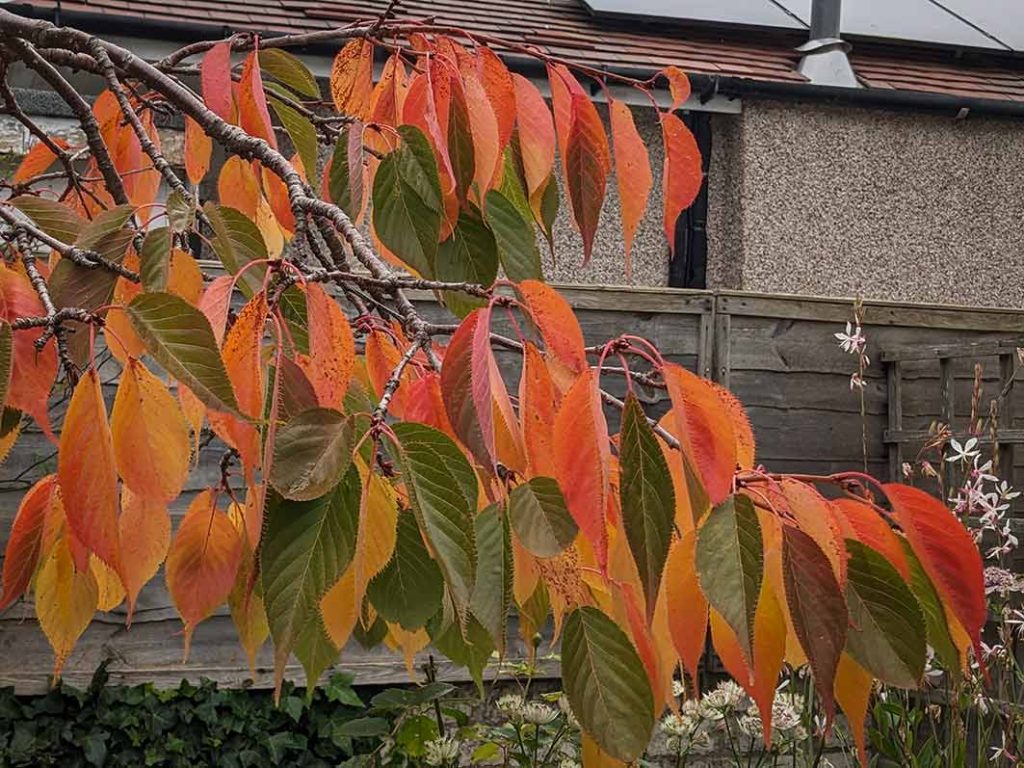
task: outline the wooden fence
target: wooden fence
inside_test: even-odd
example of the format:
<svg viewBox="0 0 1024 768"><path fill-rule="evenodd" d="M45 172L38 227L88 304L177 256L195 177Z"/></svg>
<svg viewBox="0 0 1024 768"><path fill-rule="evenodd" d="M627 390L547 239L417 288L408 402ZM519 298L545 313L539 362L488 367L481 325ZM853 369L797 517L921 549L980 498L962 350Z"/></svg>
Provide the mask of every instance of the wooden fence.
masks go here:
<svg viewBox="0 0 1024 768"><path fill-rule="evenodd" d="M899 445L901 455L911 456L930 422L943 416L942 380L960 403L969 403L974 361L969 354L941 367L933 355L900 357L898 399L892 400L891 364L900 353L932 346L1016 339L1024 334L1024 311L941 307L867 301L865 329L872 363L866 372L862 416L860 395L848 385L857 360L840 350L833 335L852 317L852 301L730 292L569 287L563 290L577 309L588 342L596 343L626 332L649 338L667 358L729 386L746 405L758 443L758 461L775 470L823 473L863 467L865 456L869 471L883 478L899 463L891 459L890 446ZM226 610L202 623L195 632L190 659L183 665L181 628L160 576L142 592L132 627L127 628L120 609L96 618L65 667L64 677L74 684L84 684L102 659L109 659L112 682L172 685L184 678L207 677L229 685L270 685L272 660L269 645L261 652L256 677L251 677ZM53 657L29 606L19 603L0 616L0 683L26 693L46 690ZM4 545L24 484L53 469L52 447L38 433L26 434L1 471L0 545ZM367 650L354 643L344 650L339 666L355 674L359 683L388 683L408 680L403 661L382 647ZM210 449L171 512L178 519L196 492L217 482L217 451ZM992 398L1006 383L1008 346L1004 346L1001 370L998 356L991 357L983 381ZM656 390L641 393L654 414L664 411L664 393ZM441 677L462 678L463 671L441 664ZM1003 413L1013 413L1012 401L1024 388L1014 388ZM302 680L297 663L287 669L291 679ZM608 380L609 389L621 393L625 382ZM523 649L512 641L509 657L521 656ZM1018 476L1024 451L1015 452ZM899 410L900 422L893 421L892 408Z"/></svg>

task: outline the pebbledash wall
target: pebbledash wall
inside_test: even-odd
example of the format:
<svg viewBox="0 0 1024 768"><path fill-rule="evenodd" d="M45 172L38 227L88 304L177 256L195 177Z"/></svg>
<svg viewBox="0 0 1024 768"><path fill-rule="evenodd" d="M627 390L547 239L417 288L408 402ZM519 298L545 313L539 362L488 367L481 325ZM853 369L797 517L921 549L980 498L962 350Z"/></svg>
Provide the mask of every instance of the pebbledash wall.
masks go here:
<svg viewBox="0 0 1024 768"><path fill-rule="evenodd" d="M815 102L744 100L738 113L712 113L708 201L707 288L979 306L1024 307L1024 121L972 116L962 119L919 112L859 108ZM581 238L570 223L566 200L555 227L554 256L544 247L547 277L559 283L658 287L667 285L669 255L662 229L660 181L663 159L659 125L652 110L636 106L635 121L648 146L655 179L647 214L635 234L632 275L626 278L616 182L610 179L591 263L583 267ZM5 175L29 143L24 129L10 117L0 117L0 174ZM50 131L74 132L53 96L38 92L28 104ZM162 129L161 139L171 162L181 162L181 132Z"/></svg>

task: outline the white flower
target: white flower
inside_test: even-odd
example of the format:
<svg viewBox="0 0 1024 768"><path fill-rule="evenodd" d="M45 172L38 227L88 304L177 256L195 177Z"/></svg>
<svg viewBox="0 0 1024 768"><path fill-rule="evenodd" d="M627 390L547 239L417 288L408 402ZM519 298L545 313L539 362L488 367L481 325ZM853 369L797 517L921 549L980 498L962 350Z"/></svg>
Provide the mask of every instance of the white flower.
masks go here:
<svg viewBox="0 0 1024 768"><path fill-rule="evenodd" d="M553 708L539 702L529 702L522 707L521 715L523 720L528 723L540 726L545 725L551 722L558 716L558 712Z"/></svg>
<svg viewBox="0 0 1024 768"><path fill-rule="evenodd" d="M690 740L689 749L698 754L707 754L715 750L715 745L712 737L710 733L705 730L694 735Z"/></svg>
<svg viewBox="0 0 1024 768"><path fill-rule="evenodd" d="M562 758L558 763L559 768L581 768L580 764L576 761L569 758Z"/></svg>
<svg viewBox="0 0 1024 768"><path fill-rule="evenodd" d="M668 736L683 737L687 737L693 729L693 723L688 717L672 714L667 714L660 723L661 730Z"/></svg>
<svg viewBox="0 0 1024 768"><path fill-rule="evenodd" d="M859 324L855 327L848 321L845 327L845 333L841 332L835 333L834 337L838 340L840 348L845 352L852 354L859 354L865 348L867 341Z"/></svg>
<svg viewBox="0 0 1024 768"><path fill-rule="evenodd" d="M951 438L950 445L954 453L946 458L947 462L956 462L960 461L967 462L971 461L981 453L977 448L978 442L977 438L972 437L966 441L963 445L955 438Z"/></svg>
<svg viewBox="0 0 1024 768"><path fill-rule="evenodd" d="M725 710L734 710L738 708L746 709L750 704L746 701L746 694L742 687L731 680L725 680L718 685L716 689L705 695L704 702L709 708Z"/></svg>
<svg viewBox="0 0 1024 768"><path fill-rule="evenodd" d="M677 698L684 695L685 689L681 681L677 680L673 680L672 686L673 688L673 696Z"/></svg>
<svg viewBox="0 0 1024 768"><path fill-rule="evenodd" d="M566 696L563 694L558 697L557 706L565 718L566 726L571 729L577 729L579 724L577 719Z"/></svg>
<svg viewBox="0 0 1024 768"><path fill-rule="evenodd" d="M517 694L507 694L502 696L497 700L495 705L499 712L500 712L512 721L518 722L522 720L524 704L525 704L523 697Z"/></svg>
<svg viewBox="0 0 1024 768"><path fill-rule="evenodd" d="M763 739L764 734L762 721L759 715L751 714L748 713L738 719L738 727L745 735L752 739Z"/></svg>
<svg viewBox="0 0 1024 768"><path fill-rule="evenodd" d="M427 763L431 766L436 767L446 765L452 761L458 756L460 747L460 742L453 738L445 736L426 742L424 745L425 752L424 756Z"/></svg>

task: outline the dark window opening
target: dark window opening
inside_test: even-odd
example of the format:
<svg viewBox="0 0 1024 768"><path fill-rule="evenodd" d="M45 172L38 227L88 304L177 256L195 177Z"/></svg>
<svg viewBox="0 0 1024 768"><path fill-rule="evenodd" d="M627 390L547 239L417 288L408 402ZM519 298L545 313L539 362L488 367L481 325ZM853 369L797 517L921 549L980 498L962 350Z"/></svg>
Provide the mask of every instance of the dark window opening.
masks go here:
<svg viewBox="0 0 1024 768"><path fill-rule="evenodd" d="M705 178L700 191L692 206L681 213L677 221L675 235L675 254L669 265L669 287L706 289L707 251L707 179L710 167L711 145L711 121L709 112L685 112L682 116L685 123L693 133L701 153Z"/></svg>

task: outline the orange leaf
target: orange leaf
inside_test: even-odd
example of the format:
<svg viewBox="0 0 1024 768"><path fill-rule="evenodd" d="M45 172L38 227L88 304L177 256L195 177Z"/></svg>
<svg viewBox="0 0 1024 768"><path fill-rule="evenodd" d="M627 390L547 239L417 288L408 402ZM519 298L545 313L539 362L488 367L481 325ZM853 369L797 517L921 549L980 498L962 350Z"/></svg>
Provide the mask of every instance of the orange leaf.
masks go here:
<svg viewBox="0 0 1024 768"><path fill-rule="evenodd" d="M539 330L548 351L574 374L578 374L588 369L583 335L578 321L570 305L556 290L545 283L534 280L524 280L518 284L517 290L529 313L530 317Z"/></svg>
<svg viewBox="0 0 1024 768"><path fill-rule="evenodd" d="M729 412L736 441L737 465L742 469L753 469L755 462L756 443L751 423L741 402L733 393L724 387L715 384L714 389L725 407Z"/></svg>
<svg viewBox="0 0 1024 768"><path fill-rule="evenodd" d="M115 456L119 473L127 486L139 496L167 502L179 496L189 471L189 428L177 403L164 384L137 359L130 358L122 372L111 416L111 429Z"/></svg>
<svg viewBox="0 0 1024 768"><path fill-rule="evenodd" d="M610 123L615 159L615 171L620 201L625 252L625 268L627 279L631 276L631 248L636 230L646 208L653 180L647 148L635 126L631 110L626 104L613 99L610 104Z"/></svg>
<svg viewBox="0 0 1024 768"><path fill-rule="evenodd" d="M225 162L221 168L218 178L218 198L221 204L235 209L243 213L250 219L255 219L260 197L259 185L251 164L232 154Z"/></svg>
<svg viewBox="0 0 1024 768"><path fill-rule="evenodd" d="M869 764L866 751L866 720L873 684L873 677L852 659L847 652L840 657L835 684L835 697L847 718L850 730L857 748L862 768L866 768Z"/></svg>
<svg viewBox="0 0 1024 768"><path fill-rule="evenodd" d="M564 158L567 189L574 221L583 239L584 265L588 264L592 251L606 190L608 167L610 163L608 142L603 125L589 96L581 93L573 93L571 103L571 120Z"/></svg>
<svg viewBox="0 0 1024 768"><path fill-rule="evenodd" d="M584 731L581 737L581 760L583 768L624 768L627 764L612 757L603 752L595 741Z"/></svg>
<svg viewBox="0 0 1024 768"><path fill-rule="evenodd" d="M837 514L835 509L818 491L808 484L786 477L780 482L784 504L795 518L800 529L815 541L828 558L841 589L845 589L849 556L844 543L844 538L836 519Z"/></svg>
<svg viewBox="0 0 1024 768"><path fill-rule="evenodd" d="M320 404L325 407L341 408L351 379L355 355L355 345L348 319L336 301L329 296L320 284L311 283L306 286L306 292L311 369L305 371L316 392Z"/></svg>
<svg viewBox="0 0 1024 768"><path fill-rule="evenodd" d="M0 612L12 604L23 594L36 570L42 549L43 531L47 513L52 504L57 480L56 475L50 474L37 481L23 496L13 522L7 543L3 562L2 579L3 590L0 599Z"/></svg>
<svg viewBox="0 0 1024 768"><path fill-rule="evenodd" d="M264 195L275 219L282 229L289 233L295 232L296 224L294 214L292 209L287 186L284 181L273 172L260 165ZM292 159L291 164L297 171L302 168L301 159L296 156Z"/></svg>
<svg viewBox="0 0 1024 768"><path fill-rule="evenodd" d="M880 513L867 504L850 498L842 498L832 502L835 508L849 523L855 534L855 538L883 555L899 572L905 580L910 580L910 570L900 538Z"/></svg>
<svg viewBox="0 0 1024 768"><path fill-rule="evenodd" d="M676 66L668 66L659 73L668 80L670 93L673 101L671 111L678 110L685 101L689 98L691 91L690 83L685 73Z"/></svg>
<svg viewBox="0 0 1024 768"><path fill-rule="evenodd" d="M518 74L513 74L518 138L528 195L535 214L539 216L539 198L549 180L554 164L556 137L552 115L542 95L532 82Z"/></svg>
<svg viewBox="0 0 1024 768"><path fill-rule="evenodd" d="M196 307L208 318L218 345L223 342L230 305L234 278L230 275L224 275L214 279L206 288Z"/></svg>
<svg viewBox="0 0 1024 768"><path fill-rule="evenodd" d="M679 440L684 454L698 473L712 504L717 505L730 495L736 464L736 442L729 413L723 405L712 383L675 364L667 363L662 370L672 404L672 412L676 425L672 432Z"/></svg>
<svg viewBox="0 0 1024 768"><path fill-rule="evenodd" d="M553 465L553 454L551 426L554 421L557 405L556 392L544 359L539 350L528 341L524 345L524 357L519 392L519 410L530 477L549 474Z"/></svg>
<svg viewBox="0 0 1024 768"><path fill-rule="evenodd" d="M700 661L705 649L708 625L708 603L700 588L695 566L695 531L691 530L681 538L673 538L666 563L663 587L669 606L669 626L675 648L692 679L697 680Z"/></svg>
<svg viewBox="0 0 1024 768"><path fill-rule="evenodd" d="M43 173L58 159L48 145L38 140L26 154L11 178L11 184L21 184ZM66 140L60 137L49 137L53 144L65 150L70 146Z"/></svg>
<svg viewBox="0 0 1024 768"><path fill-rule="evenodd" d="M172 248L168 274L167 291L184 299L193 306L197 304L203 292L203 276L196 259L186 252L178 248Z"/></svg>
<svg viewBox="0 0 1024 768"><path fill-rule="evenodd" d="M403 354L385 331L375 329L365 339L365 356L367 372L374 389L374 393L378 398L382 396L384 387ZM406 366L402 374L401 382L392 399L389 410L395 417L404 419L409 395L408 385L413 379L411 366Z"/></svg>
<svg viewBox="0 0 1024 768"><path fill-rule="evenodd" d="M13 343L13 366L7 404L31 415L49 437L53 439L47 408L47 400L57 372L57 357L54 343L49 343L41 350L35 349L35 342L44 333L42 328L15 332ZM0 263L0 317L9 322L22 317L38 317L46 314L41 302L26 276Z"/></svg>
<svg viewBox="0 0 1024 768"><path fill-rule="evenodd" d="M405 67L399 54L395 53L388 59L383 68L380 79L375 86L371 94L369 108L369 122L396 128L400 124L405 94L408 86ZM369 134L373 137L374 148L380 151L386 151L391 148L379 132L374 131Z"/></svg>
<svg viewBox="0 0 1024 768"><path fill-rule="evenodd" d="M744 687L757 705L762 718L765 747L771 744L771 722L772 704L784 660L787 634L787 629L781 604L769 580L765 579L762 584L754 619L754 660L753 679L749 685Z"/></svg>
<svg viewBox="0 0 1024 768"><path fill-rule="evenodd" d="M97 603L97 610L104 612L110 612L124 601L126 593L123 585L118 575L94 555L89 555L89 570L91 570L96 581L98 594Z"/></svg>
<svg viewBox="0 0 1024 768"><path fill-rule="evenodd" d="M207 490L199 494L190 506L173 539L166 561L166 582L172 599L185 624L185 659L188 655L192 635L197 624L212 614L215 609L225 602L234 584L242 554L242 537L228 516L215 508L213 491Z"/></svg>
<svg viewBox="0 0 1024 768"><path fill-rule="evenodd" d="M361 606L367 583L383 569L391 559L395 549L397 535L398 501L394 488L381 476L365 467L362 461L358 460L363 481L360 507L358 537L359 546L355 550L352 568L357 604Z"/></svg>
<svg viewBox="0 0 1024 768"><path fill-rule="evenodd" d="M76 570L66 538L61 538L45 558L35 582L35 607L40 626L47 638L55 654L54 680L58 679L65 661L72 651L78 639L88 626L98 606L98 585L91 569Z"/></svg>
<svg viewBox="0 0 1024 768"><path fill-rule="evenodd" d="M201 432L206 414L206 406L192 392L188 387L178 383L178 398L182 412L192 432L193 444L193 461L197 464L199 457Z"/></svg>
<svg viewBox="0 0 1024 768"><path fill-rule="evenodd" d="M368 40L360 38L349 41L334 59L330 76L330 89L335 107L340 114L363 120L367 119L372 83L373 45Z"/></svg>
<svg viewBox="0 0 1024 768"><path fill-rule="evenodd" d="M251 135L262 139L276 150L277 144L263 88L263 84L257 51L253 50L246 59L243 66L239 88L239 115L241 127Z"/></svg>
<svg viewBox="0 0 1024 768"><path fill-rule="evenodd" d="M429 425L447 434L453 438L458 439L448 418L444 403L439 374L432 371L423 374L420 378L401 385L407 389L407 400L408 406L405 410L405 419Z"/></svg>
<svg viewBox="0 0 1024 768"><path fill-rule="evenodd" d="M514 77L504 63L494 51L486 47L478 47L476 51L480 73L485 90L497 120L498 134L498 150L499 156L509 142L515 127L517 111L515 90L513 84Z"/></svg>
<svg viewBox="0 0 1024 768"><path fill-rule="evenodd" d="M491 185L502 159L498 118L483 84L472 71L464 73L463 86L465 92L466 106L473 141L475 167L474 178L481 200Z"/></svg>
<svg viewBox="0 0 1024 768"><path fill-rule="evenodd" d="M944 604L962 624L973 644L977 661L984 666L980 643L980 634L987 617L987 606L981 555L971 536L945 505L924 491L904 485L890 483L884 485L883 489L892 506L896 521L903 530L909 543L935 587Z"/></svg>
<svg viewBox="0 0 1024 768"><path fill-rule="evenodd" d="M198 186L205 177L210 167L212 148L212 140L198 123L190 117L185 116L184 147L184 159L187 176L192 186Z"/></svg>
<svg viewBox="0 0 1024 768"><path fill-rule="evenodd" d="M608 490L610 455L607 424L604 415L595 375L589 369L580 374L565 396L554 421L553 468L566 501L567 508L593 549L599 566L603 570L607 567L608 545L605 517Z"/></svg>
<svg viewBox="0 0 1024 768"><path fill-rule="evenodd" d="M138 595L144 585L154 577L167 555L171 538L171 520L165 505L157 500L140 497L124 485L121 496L122 509L118 523L122 546L122 578L128 601L128 624L130 625Z"/></svg>
<svg viewBox="0 0 1024 768"><path fill-rule="evenodd" d="M341 577L320 599L320 609L323 617L324 627L331 642L335 647L341 649L346 645L358 620L363 599L357 594L355 568L350 566Z"/></svg>
<svg viewBox="0 0 1024 768"><path fill-rule="evenodd" d="M59 444L58 465L58 478L68 524L77 539L116 571L120 571L120 550L118 530L118 492L115 454L98 374L95 369L89 369L81 378L74 391L65 418Z"/></svg>
<svg viewBox="0 0 1024 768"><path fill-rule="evenodd" d="M205 55L200 66L200 75L202 98L207 107L225 121L233 122L233 112L231 68L231 42L225 41L213 46Z"/></svg>
<svg viewBox="0 0 1024 768"><path fill-rule="evenodd" d="M674 255L676 222L681 212L690 206L696 198L701 188L703 181L702 161L699 148L691 132L679 117L674 114L668 113L660 116L665 155L662 179L664 215L664 232L670 248L670 252Z"/></svg>
<svg viewBox="0 0 1024 768"><path fill-rule="evenodd" d="M231 614L241 644L246 653L251 674L255 677L257 653L270 635L261 588L258 584L254 572L255 556L248 547L243 547L243 557L228 601ZM240 505L232 504L228 514L241 534L247 523L236 513Z"/></svg>

